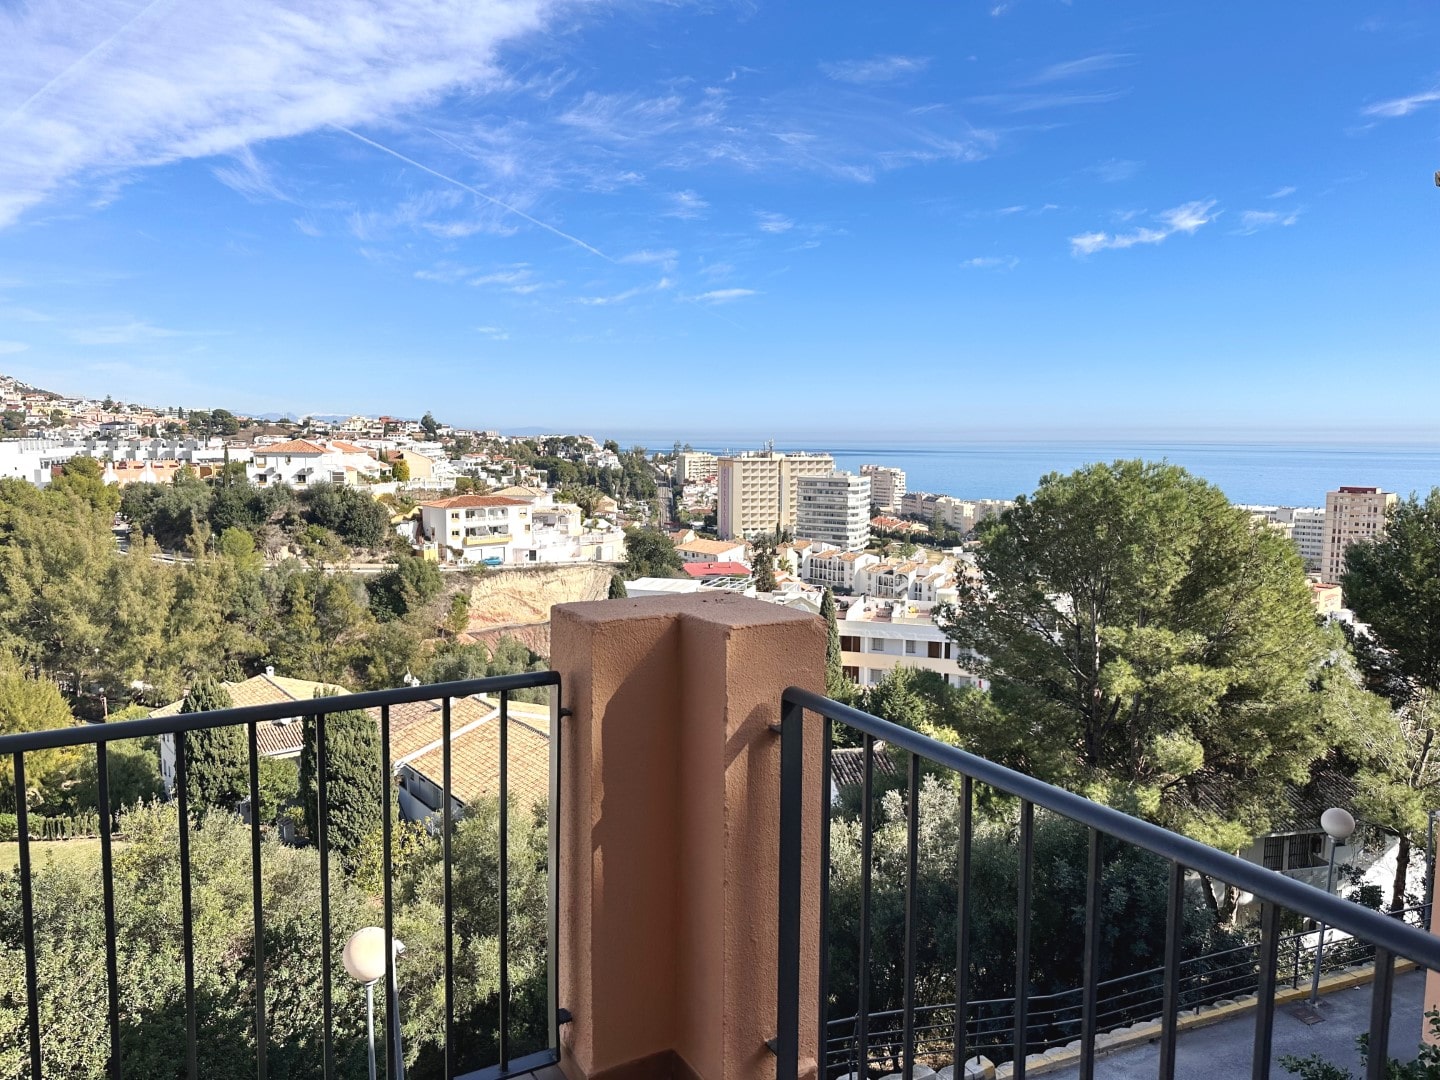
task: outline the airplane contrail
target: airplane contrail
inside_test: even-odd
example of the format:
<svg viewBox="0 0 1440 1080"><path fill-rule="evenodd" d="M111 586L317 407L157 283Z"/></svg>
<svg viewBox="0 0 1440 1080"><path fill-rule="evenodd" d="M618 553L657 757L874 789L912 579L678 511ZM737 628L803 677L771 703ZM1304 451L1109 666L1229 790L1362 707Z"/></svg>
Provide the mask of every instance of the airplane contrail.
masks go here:
<svg viewBox="0 0 1440 1080"><path fill-rule="evenodd" d="M352 130L339 125L333 125L336 129L368 145L429 174L471 193L478 197L607 261L615 262L610 256L582 240L532 216L463 182L446 175Z"/></svg>
<svg viewBox="0 0 1440 1080"><path fill-rule="evenodd" d="M35 102L43 97L60 83L85 66L95 57L106 50L133 26L159 5L171 2L171 0L152 0L145 7L107 38L95 46L52 78L17 106L10 114L0 121L0 130L4 129L20 116Z"/></svg>

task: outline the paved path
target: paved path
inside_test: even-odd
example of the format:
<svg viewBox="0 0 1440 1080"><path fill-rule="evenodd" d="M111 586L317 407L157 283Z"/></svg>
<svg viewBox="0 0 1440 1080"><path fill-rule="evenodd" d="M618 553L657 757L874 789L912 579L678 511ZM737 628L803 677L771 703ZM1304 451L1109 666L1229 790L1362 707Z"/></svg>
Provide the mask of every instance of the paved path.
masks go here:
<svg viewBox="0 0 1440 1080"><path fill-rule="evenodd" d="M1278 1080L1290 1076L1278 1065L1281 1054L1309 1055L1315 1053L1362 1076L1359 1055L1354 1043L1357 1036L1368 1029L1371 995L1369 985L1328 994L1320 1000L1325 1021L1309 1027L1292 1015L1294 1004L1276 1008L1272 1075ZM1254 1019L1252 1013L1211 1026L1178 1033L1176 1076L1183 1079L1250 1076L1254 1033ZM1413 1058L1421 1033L1424 973L1412 970L1395 978L1389 1049L1392 1057ZM1158 1075L1158 1046L1154 1043L1118 1051L1097 1059L1096 1073L1108 1080L1151 1080ZM1071 1080L1079 1075L1076 1067L1044 1073L1044 1080Z"/></svg>

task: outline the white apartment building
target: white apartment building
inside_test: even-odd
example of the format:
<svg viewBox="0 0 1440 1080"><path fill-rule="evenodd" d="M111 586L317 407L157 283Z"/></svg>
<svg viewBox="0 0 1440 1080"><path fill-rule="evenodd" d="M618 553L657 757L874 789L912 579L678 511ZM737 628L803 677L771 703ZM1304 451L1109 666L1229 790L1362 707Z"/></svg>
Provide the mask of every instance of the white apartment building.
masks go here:
<svg viewBox="0 0 1440 1080"><path fill-rule="evenodd" d="M817 549L813 545L803 554L800 575L806 583L820 587L829 587L834 591L847 593L854 590L857 572L874 565L880 561L877 555L861 551L845 551L838 548Z"/></svg>
<svg viewBox="0 0 1440 1080"><path fill-rule="evenodd" d="M939 672L952 686L988 689L984 681L961 665L962 653L933 620L931 605L902 601L859 597L837 620L841 641L842 662L846 675L862 686L870 686L880 681L889 670L903 666Z"/></svg>
<svg viewBox="0 0 1440 1080"><path fill-rule="evenodd" d="M47 487L51 481L53 467L66 463L70 458L90 454L83 443L70 441L37 439L20 439L16 440L0 440L0 478L8 477L26 480L39 487Z"/></svg>
<svg viewBox="0 0 1440 1080"><path fill-rule="evenodd" d="M720 457L717 462L718 478L717 526L724 539L737 539L773 531L777 528L795 530L799 479L803 476L829 475L834 472L834 459L828 454L791 453L785 454L769 450Z"/></svg>
<svg viewBox="0 0 1440 1080"><path fill-rule="evenodd" d="M871 479L871 500L873 504L888 512L898 512L906 492L906 475L903 470L876 464L862 464L861 474Z"/></svg>
<svg viewBox="0 0 1440 1080"><path fill-rule="evenodd" d="M1386 511L1398 501L1398 496L1376 487L1343 486L1326 494L1324 538L1321 565L1321 581L1328 584L1339 583L1345 569L1345 550L1354 543L1374 540L1383 534L1386 522Z"/></svg>
<svg viewBox="0 0 1440 1080"><path fill-rule="evenodd" d="M696 538L676 545L676 551L684 563L720 563L727 562L748 563L747 545L743 542L711 540L702 538Z"/></svg>
<svg viewBox="0 0 1440 1080"><path fill-rule="evenodd" d="M520 552L531 548L532 505L524 500L495 495L461 495L421 504L421 527L425 539L437 545L441 560L480 563L497 566L528 561Z"/></svg>
<svg viewBox="0 0 1440 1080"><path fill-rule="evenodd" d="M247 478L256 485L267 487L283 484L298 488L304 488L319 483L355 486L364 478L377 478L386 468L366 448L345 442L318 442L301 439L254 447L251 460L247 464Z"/></svg>
<svg viewBox="0 0 1440 1080"><path fill-rule="evenodd" d="M835 471L829 475L807 475L799 477L797 484L798 500L794 527L797 533L848 551L862 550L870 540L869 511L871 503L871 477Z"/></svg>
<svg viewBox="0 0 1440 1080"><path fill-rule="evenodd" d="M696 451L683 451L677 456L674 473L676 479L683 484L703 480L716 474L718 470L718 457L711 453Z"/></svg>

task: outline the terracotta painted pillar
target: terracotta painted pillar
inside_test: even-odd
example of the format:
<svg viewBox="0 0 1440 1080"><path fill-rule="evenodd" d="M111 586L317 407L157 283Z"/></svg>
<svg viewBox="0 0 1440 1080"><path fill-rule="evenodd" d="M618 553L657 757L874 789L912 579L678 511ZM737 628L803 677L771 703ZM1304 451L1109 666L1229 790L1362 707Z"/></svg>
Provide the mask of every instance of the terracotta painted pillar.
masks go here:
<svg viewBox="0 0 1440 1080"><path fill-rule="evenodd" d="M560 1003L575 1019L562 1029L562 1067L571 1080L693 1078L719 1080L774 1077L776 1063L764 1043L775 1034L778 909L779 739L769 728L778 721L781 691L789 684L824 691L825 628L819 617L728 594L560 604L552 612L552 664L564 679L564 705L574 711L564 722L560 787ZM820 722L807 717L805 766L807 775L803 870L801 1046L811 1073L818 1032Z"/></svg>

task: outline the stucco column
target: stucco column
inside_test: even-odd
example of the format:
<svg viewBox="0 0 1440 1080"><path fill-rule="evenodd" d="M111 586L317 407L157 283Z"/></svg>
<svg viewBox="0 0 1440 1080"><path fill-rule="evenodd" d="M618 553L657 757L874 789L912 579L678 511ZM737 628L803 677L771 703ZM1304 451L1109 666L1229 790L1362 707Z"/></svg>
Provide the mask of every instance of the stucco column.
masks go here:
<svg viewBox="0 0 1440 1080"><path fill-rule="evenodd" d="M792 684L823 691L825 630L819 617L727 594L561 604L552 613L552 666L562 675L566 707L560 786L560 1002L575 1018L562 1029L562 1066L571 1080L683 1077L710 1080L774 1077L775 1063L764 1043L774 1035L778 914L779 740L769 727L778 721L781 690ZM820 722L810 716L807 727L801 1048L816 1046L817 1013Z"/></svg>

